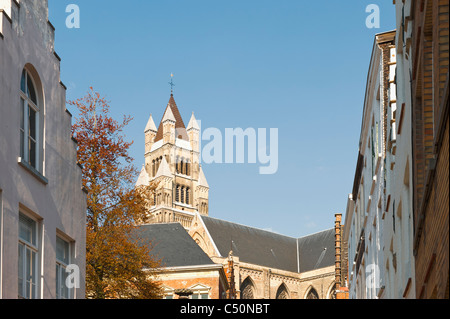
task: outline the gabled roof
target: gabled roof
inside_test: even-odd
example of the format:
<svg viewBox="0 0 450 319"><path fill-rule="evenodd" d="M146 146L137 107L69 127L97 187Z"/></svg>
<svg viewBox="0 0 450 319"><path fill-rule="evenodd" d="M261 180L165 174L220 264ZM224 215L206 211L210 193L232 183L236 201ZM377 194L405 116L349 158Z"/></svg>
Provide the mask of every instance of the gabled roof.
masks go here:
<svg viewBox="0 0 450 319"><path fill-rule="evenodd" d="M173 94L171 94L170 98L163 116L163 120L160 122L154 142L156 142L162 139L163 139L163 121L165 118L167 112L172 113L175 120L176 136L176 138L180 138L185 140L189 140L187 134L185 125L183 121L180 113L173 97ZM167 110L170 109L170 111Z"/></svg>
<svg viewBox="0 0 450 319"><path fill-rule="evenodd" d="M215 264L190 236L181 224L177 223L169 223L167 224L150 224L138 226L136 233L140 239L146 240L150 240L153 248L152 249L151 254L162 260L162 267L169 267L191 266L210 265Z"/></svg>
<svg viewBox="0 0 450 319"><path fill-rule="evenodd" d="M234 255L239 257L240 261L273 268L296 272L297 270L296 245L296 239L271 232L234 223L206 216L201 216L202 220L217 248L222 256L228 256L229 251L232 250Z"/></svg>
<svg viewBox="0 0 450 319"><path fill-rule="evenodd" d="M325 230L317 233L302 237L297 239L298 243L299 271L302 272L318 269L335 265L335 231L333 227L332 229Z"/></svg>
<svg viewBox="0 0 450 319"><path fill-rule="evenodd" d="M334 229L327 230L311 235L299 238L295 238L264 230L234 223L206 216L200 216L221 256L227 256L231 249L234 255L238 256L240 261L257 265L294 272L304 272L334 265L335 260L334 251Z"/></svg>

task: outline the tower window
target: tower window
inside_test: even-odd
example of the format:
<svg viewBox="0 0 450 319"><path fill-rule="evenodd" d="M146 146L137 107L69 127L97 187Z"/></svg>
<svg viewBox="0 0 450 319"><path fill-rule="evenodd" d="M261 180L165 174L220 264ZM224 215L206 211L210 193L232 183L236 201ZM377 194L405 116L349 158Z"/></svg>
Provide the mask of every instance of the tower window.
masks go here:
<svg viewBox="0 0 450 319"><path fill-rule="evenodd" d="M179 201L180 195L179 197L180 189L180 185L176 185L175 200L176 202L180 202Z"/></svg>
<svg viewBox="0 0 450 319"><path fill-rule="evenodd" d="M185 202L184 198L185 200L185 193L184 195L185 189L184 187L181 187L181 203L184 203Z"/></svg>

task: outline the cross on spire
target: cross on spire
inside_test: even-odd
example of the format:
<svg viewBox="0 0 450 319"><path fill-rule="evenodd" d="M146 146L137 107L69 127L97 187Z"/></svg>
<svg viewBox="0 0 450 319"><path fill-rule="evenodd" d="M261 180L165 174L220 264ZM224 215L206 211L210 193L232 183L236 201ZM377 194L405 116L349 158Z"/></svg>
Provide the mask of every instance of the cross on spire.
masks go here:
<svg viewBox="0 0 450 319"><path fill-rule="evenodd" d="M169 84L171 87L171 94L173 94L173 88L175 85L173 82L173 73L171 73L171 82L170 80Z"/></svg>

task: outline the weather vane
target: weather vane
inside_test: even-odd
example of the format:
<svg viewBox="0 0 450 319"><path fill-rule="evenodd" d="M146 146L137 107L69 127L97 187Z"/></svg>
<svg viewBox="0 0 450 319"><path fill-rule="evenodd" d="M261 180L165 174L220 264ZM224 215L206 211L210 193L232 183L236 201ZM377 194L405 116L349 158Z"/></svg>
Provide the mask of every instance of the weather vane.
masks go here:
<svg viewBox="0 0 450 319"><path fill-rule="evenodd" d="M171 87L171 94L173 94L173 88L175 85L173 82L173 73L171 73L171 82L170 80L169 84Z"/></svg>

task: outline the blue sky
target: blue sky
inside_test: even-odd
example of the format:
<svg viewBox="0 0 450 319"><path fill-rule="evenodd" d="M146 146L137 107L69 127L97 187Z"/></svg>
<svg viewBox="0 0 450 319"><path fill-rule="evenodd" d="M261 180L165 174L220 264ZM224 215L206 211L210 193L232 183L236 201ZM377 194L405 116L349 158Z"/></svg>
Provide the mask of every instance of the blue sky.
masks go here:
<svg viewBox="0 0 450 319"><path fill-rule="evenodd" d="M340 1L266 0L217 1L207 0L135 1L49 0L49 18L56 29L55 50L61 58L61 79L67 87L67 101L82 97L91 85L111 102L112 115L119 120L124 114L134 117L126 131L127 139L135 141L130 151L139 169L144 161L144 129L150 113L158 126L170 96L170 73L174 74L174 96L186 126L193 111L202 124L202 129L213 126L224 132L226 128L278 128L278 172L272 175L259 175L259 164L202 164L210 187L210 216L297 237L334 227L334 213L345 213L347 195L351 192L356 163L367 72L375 34L395 29L394 6L391 1L373 0L369 1L355 0ZM66 6L73 3L80 7L80 29L66 28ZM365 22L368 15L366 8L371 3L380 7L380 28L367 28ZM68 106L74 117L78 111Z"/></svg>

